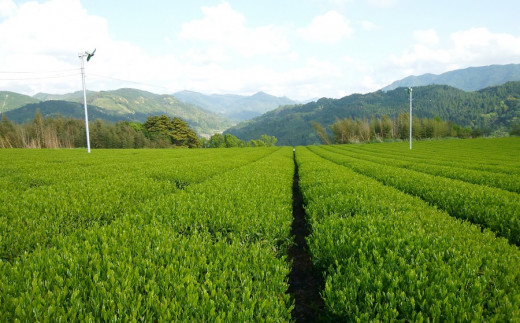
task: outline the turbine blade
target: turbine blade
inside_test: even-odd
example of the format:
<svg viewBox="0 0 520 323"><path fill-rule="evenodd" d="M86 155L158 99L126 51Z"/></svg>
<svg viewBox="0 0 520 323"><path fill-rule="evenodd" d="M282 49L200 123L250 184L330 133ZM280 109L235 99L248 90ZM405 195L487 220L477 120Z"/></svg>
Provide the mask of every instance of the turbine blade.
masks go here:
<svg viewBox="0 0 520 323"><path fill-rule="evenodd" d="M93 49L95 50L91 53L86 53L88 54L87 57L87 62L93 57L96 51L96 49Z"/></svg>

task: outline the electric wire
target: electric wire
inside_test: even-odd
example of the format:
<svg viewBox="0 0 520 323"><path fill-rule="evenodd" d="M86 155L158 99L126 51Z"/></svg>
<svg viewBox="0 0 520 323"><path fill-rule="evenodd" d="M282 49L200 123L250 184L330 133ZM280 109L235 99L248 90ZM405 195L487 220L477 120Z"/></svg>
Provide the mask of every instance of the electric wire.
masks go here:
<svg viewBox="0 0 520 323"><path fill-rule="evenodd" d="M37 80L52 79L61 78L76 77L81 74L79 73L73 73L75 74L61 75L48 76L40 77L35 77L15 78L0 78L0 81L20 81L33 80Z"/></svg>
<svg viewBox="0 0 520 323"><path fill-rule="evenodd" d="M23 81L40 80L64 78L76 77L81 74L81 69L75 68L71 69L48 71L6 71L4 70L0 71L0 81ZM86 73L85 77L94 78L98 78L111 80L126 83L138 85L147 87L152 88L161 89L170 92L176 92L170 87L160 86L160 85L128 80L123 79L115 77L103 75L92 73ZM16 77L13 75L23 75L25 76ZM44 75L46 74L52 74L50 75Z"/></svg>
<svg viewBox="0 0 520 323"><path fill-rule="evenodd" d="M40 80L49 79L64 78L76 76L80 74L80 69L76 68L72 69L68 69L48 71L0 71L0 81L17 81ZM18 75L24 75L22 76L16 76Z"/></svg>
<svg viewBox="0 0 520 323"><path fill-rule="evenodd" d="M48 71L8 71L2 70L1 69L0 74L42 74L59 73L75 71L79 71L79 68L73 68L69 69L58 70Z"/></svg>

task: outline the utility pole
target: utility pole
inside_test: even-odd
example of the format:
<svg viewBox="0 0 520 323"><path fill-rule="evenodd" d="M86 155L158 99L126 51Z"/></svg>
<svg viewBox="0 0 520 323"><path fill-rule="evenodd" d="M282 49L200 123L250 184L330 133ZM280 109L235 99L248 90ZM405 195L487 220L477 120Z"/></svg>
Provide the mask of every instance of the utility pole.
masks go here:
<svg viewBox="0 0 520 323"><path fill-rule="evenodd" d="M409 127L409 148L411 151L412 147L412 92L413 90L410 86L408 89L410 106L409 119L410 124Z"/></svg>
<svg viewBox="0 0 520 323"><path fill-rule="evenodd" d="M82 76L83 94L84 109L85 115L86 137L87 148L87 152L90 153L89 127L88 124L88 116L87 105L86 94L85 75L84 58L87 57L87 62L89 61L94 54L96 50L96 49L91 53L85 52L78 55L81 61L81 72Z"/></svg>

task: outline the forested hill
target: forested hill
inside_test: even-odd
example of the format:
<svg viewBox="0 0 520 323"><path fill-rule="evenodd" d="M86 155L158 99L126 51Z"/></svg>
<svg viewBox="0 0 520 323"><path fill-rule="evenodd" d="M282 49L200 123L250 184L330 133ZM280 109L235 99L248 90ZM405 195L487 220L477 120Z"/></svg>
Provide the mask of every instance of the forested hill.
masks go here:
<svg viewBox="0 0 520 323"><path fill-rule="evenodd" d="M304 145L322 143L312 128L311 122L315 121L324 126L329 126L337 120L347 118L379 117L386 115L393 118L400 113L409 111L409 97L406 88L400 88L387 92L379 91L363 95L355 94L338 99L329 99L325 98L303 105L296 105L284 106L249 121L243 122L225 131L243 140L259 137L262 133L277 137L279 145ZM437 116L444 120L451 121L463 127L479 128L485 131L507 130L512 124L520 122L520 82L509 82L501 86L491 87L475 92L467 92L445 85L432 85L414 88L413 95L413 116L432 118Z"/></svg>
<svg viewBox="0 0 520 323"><path fill-rule="evenodd" d="M22 107L23 106L32 103L37 103L41 100L39 100L30 96L8 91L0 91L0 113L5 112Z"/></svg>
<svg viewBox="0 0 520 323"><path fill-rule="evenodd" d="M84 107L82 103L59 100L49 100L25 105L19 108L3 113L7 118L12 121L19 124L33 120L38 109L44 118L62 116L69 118L70 117L77 119L84 119ZM127 121L136 121L141 119L146 120L147 115L141 114L132 114L116 115L108 113L105 109L92 105L88 105L89 120L93 121L98 119L110 122Z"/></svg>
<svg viewBox="0 0 520 323"><path fill-rule="evenodd" d="M91 120L100 119L113 122L118 121L131 121L144 122L148 116L164 114L173 117L178 117L185 121L200 135L211 135L224 130L234 123L222 116L187 103L182 102L170 95L161 95L135 89L120 89L112 91L88 92L87 98ZM40 109L43 116L52 116L61 115L67 117L84 118L81 115L83 96L82 92L60 95L38 94L33 97L18 95L8 92L0 92L0 102L7 97L6 106L1 112L7 112L6 116L14 121L20 122L31 120L34 116L36 109Z"/></svg>
<svg viewBox="0 0 520 323"><path fill-rule="evenodd" d="M442 85L449 85L467 91L476 91L491 86L501 85L509 81L520 81L520 64L509 64L507 65L494 65L478 67L471 67L464 69L450 71L439 75L431 74L425 74L418 76L409 76L401 80L396 81L381 90L386 91L395 89L399 87L415 87L435 84Z"/></svg>

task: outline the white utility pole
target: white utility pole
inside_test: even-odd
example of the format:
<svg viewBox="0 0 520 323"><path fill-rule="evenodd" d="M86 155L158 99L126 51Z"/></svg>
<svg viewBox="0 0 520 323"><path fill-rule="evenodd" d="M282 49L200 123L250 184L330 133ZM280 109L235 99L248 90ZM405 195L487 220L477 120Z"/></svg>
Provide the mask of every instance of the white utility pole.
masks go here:
<svg viewBox="0 0 520 323"><path fill-rule="evenodd" d="M412 148L412 93L413 89L410 87L408 88L409 96L410 107L409 118L410 122L409 129L409 143L410 151Z"/></svg>
<svg viewBox="0 0 520 323"><path fill-rule="evenodd" d="M82 86L83 84L83 94L84 108L85 116L86 136L87 148L87 152L90 153L90 144L89 135L88 116L87 105L86 94L85 75L84 58L87 57L87 62L89 61L94 54L96 50L95 49L92 53L84 52L86 53L81 53L77 56L80 58L81 62Z"/></svg>

